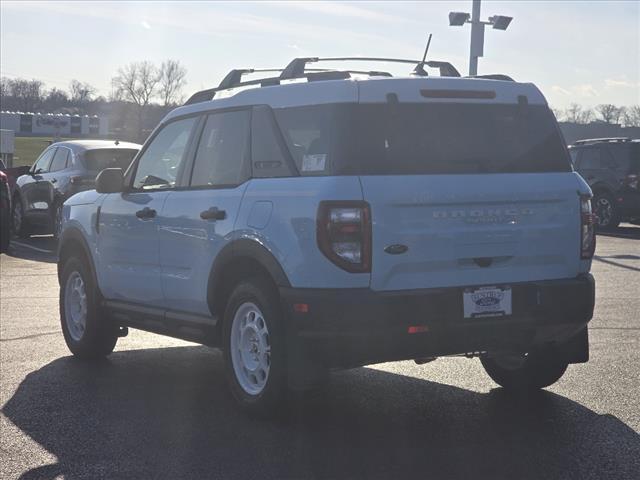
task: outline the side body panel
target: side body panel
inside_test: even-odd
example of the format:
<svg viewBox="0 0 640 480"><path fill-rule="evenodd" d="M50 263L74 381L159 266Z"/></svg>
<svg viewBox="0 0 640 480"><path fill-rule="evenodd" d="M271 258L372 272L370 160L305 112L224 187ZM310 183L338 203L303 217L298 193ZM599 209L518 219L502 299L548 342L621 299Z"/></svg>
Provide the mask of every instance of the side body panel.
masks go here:
<svg viewBox="0 0 640 480"><path fill-rule="evenodd" d="M362 200L362 193L358 177L352 176L340 177L303 177L252 179L247 188L238 217L234 238L250 239L262 245L272 254L282 267L292 287L305 288L349 288L368 287L370 275L349 273L332 264L318 249L316 235L316 215L320 200Z"/></svg>
<svg viewBox="0 0 640 480"><path fill-rule="evenodd" d="M167 308L206 316L210 315L207 294L209 276L214 261L222 248L230 242L233 237L234 224L238 214L243 194L249 183L246 182L238 187L230 188L170 191L159 219L159 241L162 288ZM224 212L225 219L202 219L199 214L213 207Z"/></svg>

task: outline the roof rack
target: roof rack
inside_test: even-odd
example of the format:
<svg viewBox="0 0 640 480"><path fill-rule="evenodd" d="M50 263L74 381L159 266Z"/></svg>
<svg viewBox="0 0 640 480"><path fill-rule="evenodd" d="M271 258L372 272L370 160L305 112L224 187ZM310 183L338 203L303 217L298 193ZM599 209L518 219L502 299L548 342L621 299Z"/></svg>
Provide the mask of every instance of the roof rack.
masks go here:
<svg viewBox="0 0 640 480"><path fill-rule="evenodd" d="M413 73L421 76L425 76L424 65L433 68L438 68L440 72L440 76L451 77L460 77L460 74L450 62L436 61L414 60L405 59L376 57L303 57L292 60L283 71L280 77L282 79L291 79L303 77L305 72L307 63L313 63L327 61L359 61L382 62L396 63L415 64L416 66Z"/></svg>
<svg viewBox="0 0 640 480"><path fill-rule="evenodd" d="M439 68L440 76L455 77L460 77L460 73L456 70L454 66L447 62L374 57L329 57L325 58L313 57L295 58L283 69L266 68L262 69L233 69L226 75L217 87L200 91L191 96L184 104L187 105L212 100L217 92L234 88L253 85L266 86L278 85L284 80L291 80L305 78L309 81L333 80L350 78L352 74L360 75L392 77L389 72L372 70L341 70L317 68L307 68L307 64L325 61L367 61L416 64L412 74L418 76L426 76L425 65L431 68ZM256 73L268 73L281 73L275 76L246 81L241 81L244 75Z"/></svg>
<svg viewBox="0 0 640 480"><path fill-rule="evenodd" d="M600 138L586 139L578 140L573 143L575 145L581 145L597 143L620 143L629 142L633 140L628 137L610 137L608 138Z"/></svg>

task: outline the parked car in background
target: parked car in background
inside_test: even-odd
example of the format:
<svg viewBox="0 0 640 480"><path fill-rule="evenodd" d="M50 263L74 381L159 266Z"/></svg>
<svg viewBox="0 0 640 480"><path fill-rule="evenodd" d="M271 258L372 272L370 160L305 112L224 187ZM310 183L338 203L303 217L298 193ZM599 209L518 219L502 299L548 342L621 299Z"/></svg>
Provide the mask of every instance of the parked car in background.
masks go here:
<svg viewBox="0 0 640 480"><path fill-rule="evenodd" d="M16 190L13 195L13 226L15 234L21 237L26 237L34 233L52 233L57 236L60 226L62 205L66 199L78 192L94 188L96 174L105 168L112 167L126 169L142 146L134 143L105 140L74 140L55 143L46 148L27 173L18 178Z"/></svg>
<svg viewBox="0 0 640 480"><path fill-rule="evenodd" d="M569 147L574 168L589 184L593 192L593 209L597 219L597 227L604 230L617 228L620 222L625 221L636 223L640 222L640 140L634 140L627 138L601 138L581 140L576 142Z"/></svg>
<svg viewBox="0 0 640 480"><path fill-rule="evenodd" d="M8 177L4 172L0 171L0 253L7 251L9 244L11 233L11 198Z"/></svg>

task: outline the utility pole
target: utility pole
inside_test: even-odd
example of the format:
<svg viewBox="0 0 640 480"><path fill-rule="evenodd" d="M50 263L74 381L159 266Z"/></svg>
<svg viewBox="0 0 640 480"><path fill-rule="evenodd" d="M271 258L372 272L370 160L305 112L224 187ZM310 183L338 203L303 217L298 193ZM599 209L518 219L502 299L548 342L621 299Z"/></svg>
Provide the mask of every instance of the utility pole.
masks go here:
<svg viewBox="0 0 640 480"><path fill-rule="evenodd" d="M477 75L478 67L478 58L483 56L484 32L484 23L480 22L481 0L473 0L472 8L471 27L470 52L469 67L469 75L473 76Z"/></svg>

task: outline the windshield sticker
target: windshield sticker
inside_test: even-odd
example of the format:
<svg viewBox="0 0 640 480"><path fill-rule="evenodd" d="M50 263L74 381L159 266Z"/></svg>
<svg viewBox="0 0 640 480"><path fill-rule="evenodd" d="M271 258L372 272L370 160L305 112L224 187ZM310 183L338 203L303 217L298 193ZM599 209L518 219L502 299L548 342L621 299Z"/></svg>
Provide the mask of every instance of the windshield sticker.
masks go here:
<svg viewBox="0 0 640 480"><path fill-rule="evenodd" d="M327 154L306 154L303 156L302 169L303 172L311 172L324 171L325 167L326 160Z"/></svg>

